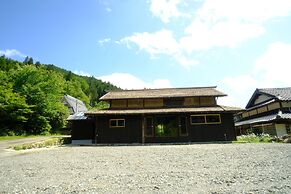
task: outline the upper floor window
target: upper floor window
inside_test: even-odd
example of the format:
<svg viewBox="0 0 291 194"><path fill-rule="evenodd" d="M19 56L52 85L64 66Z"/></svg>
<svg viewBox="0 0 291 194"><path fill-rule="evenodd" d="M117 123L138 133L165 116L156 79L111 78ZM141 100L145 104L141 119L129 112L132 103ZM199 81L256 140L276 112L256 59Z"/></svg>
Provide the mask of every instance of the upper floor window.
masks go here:
<svg viewBox="0 0 291 194"><path fill-rule="evenodd" d="M211 106L216 104L215 97L210 96L212 97L200 97L200 106Z"/></svg>
<svg viewBox="0 0 291 194"><path fill-rule="evenodd" d="M125 127L125 119L111 119L110 118L109 123L110 128Z"/></svg>
<svg viewBox="0 0 291 194"><path fill-rule="evenodd" d="M143 99L129 99L128 102L128 108L142 108L143 106Z"/></svg>
<svg viewBox="0 0 291 194"><path fill-rule="evenodd" d="M183 98L171 98L167 99L164 99L164 105L167 107L179 107L183 106L184 100Z"/></svg>
<svg viewBox="0 0 291 194"><path fill-rule="evenodd" d="M162 107L163 105L163 99L145 99L144 102L144 106L147 107Z"/></svg>
<svg viewBox="0 0 291 194"><path fill-rule="evenodd" d="M112 100L111 103L111 107L114 108L123 108L127 107L127 101L125 100Z"/></svg>
<svg viewBox="0 0 291 194"><path fill-rule="evenodd" d="M199 106L200 103L198 102L200 101L199 98L200 97L186 97L184 100L184 106Z"/></svg>

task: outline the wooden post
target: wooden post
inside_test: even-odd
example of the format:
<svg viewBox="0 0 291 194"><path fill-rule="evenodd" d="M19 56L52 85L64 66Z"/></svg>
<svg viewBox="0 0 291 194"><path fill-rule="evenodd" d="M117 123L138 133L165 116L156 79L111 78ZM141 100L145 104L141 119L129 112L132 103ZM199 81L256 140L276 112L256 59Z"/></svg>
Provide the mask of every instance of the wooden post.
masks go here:
<svg viewBox="0 0 291 194"><path fill-rule="evenodd" d="M142 144L146 143L145 142L145 123L144 114L142 114L142 119L141 117L142 121Z"/></svg>
<svg viewBox="0 0 291 194"><path fill-rule="evenodd" d="M98 132L97 125L98 127L97 118L98 117L93 117L95 121L94 120L95 126L95 135L94 133L95 138L95 142L93 143L97 144L98 142L97 143Z"/></svg>

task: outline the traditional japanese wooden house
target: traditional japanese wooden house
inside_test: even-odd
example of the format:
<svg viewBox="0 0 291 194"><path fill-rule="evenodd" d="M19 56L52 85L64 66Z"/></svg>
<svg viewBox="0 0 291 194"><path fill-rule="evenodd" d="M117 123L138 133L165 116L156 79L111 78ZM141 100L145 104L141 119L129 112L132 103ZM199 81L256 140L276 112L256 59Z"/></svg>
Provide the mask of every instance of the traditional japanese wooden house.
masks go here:
<svg viewBox="0 0 291 194"><path fill-rule="evenodd" d="M106 102L111 106L105 110L90 112L85 113L87 126L79 126L76 120L74 130L79 131L76 136L71 135L73 140L80 140L80 136L90 139L94 143L146 143L169 142L191 142L214 141L228 141L236 139L233 117L233 114L241 109L233 107L222 106L217 104L217 98L227 95L217 90L216 87L194 87L190 88L147 89L139 90L126 90L109 92L99 99Z"/></svg>
<svg viewBox="0 0 291 194"><path fill-rule="evenodd" d="M246 106L246 110L237 114L236 117L237 118L235 123L236 129L237 134L258 133L256 134L265 133L281 137L280 136L290 133L291 123L291 87L287 87L285 88L268 88L256 89Z"/></svg>

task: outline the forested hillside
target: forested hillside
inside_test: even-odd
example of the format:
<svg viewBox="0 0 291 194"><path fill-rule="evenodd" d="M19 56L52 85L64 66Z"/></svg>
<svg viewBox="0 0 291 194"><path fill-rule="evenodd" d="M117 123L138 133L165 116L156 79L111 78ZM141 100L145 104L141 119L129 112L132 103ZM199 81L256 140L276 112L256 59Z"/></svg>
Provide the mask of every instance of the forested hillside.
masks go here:
<svg viewBox="0 0 291 194"><path fill-rule="evenodd" d="M66 123L66 119L69 114L68 110L60 101L64 94L68 94L84 101L89 109L98 107L98 98L107 92L107 90L116 90L118 88L108 83L105 83L93 77L80 76L66 70L57 67L53 65L45 65L38 62L34 63L32 58L27 57L23 62L16 61L2 56L0 58L0 135L13 134L40 134L49 133L53 131L64 127Z"/></svg>

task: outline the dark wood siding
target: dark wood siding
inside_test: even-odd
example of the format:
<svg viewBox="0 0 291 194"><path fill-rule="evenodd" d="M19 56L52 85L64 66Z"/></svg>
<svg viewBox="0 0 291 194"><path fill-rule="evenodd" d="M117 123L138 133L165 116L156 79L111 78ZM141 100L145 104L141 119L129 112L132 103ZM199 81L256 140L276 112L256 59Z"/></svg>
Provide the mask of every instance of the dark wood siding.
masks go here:
<svg viewBox="0 0 291 194"><path fill-rule="evenodd" d="M160 143L173 142L195 142L218 141L231 141L236 139L234 123L233 119L233 115L230 113L222 113L220 114L221 122L220 124L204 124L192 125L190 122L190 118L192 114L186 114L180 113L182 114L175 115L176 117L185 116L186 118L186 125L188 133L188 136L183 136L179 134L177 137L147 137L145 140L146 143L155 143L162 142ZM155 115L152 115L153 118L155 118ZM218 114L220 113L215 113Z"/></svg>
<svg viewBox="0 0 291 194"><path fill-rule="evenodd" d="M195 142L212 141L229 141L234 140L236 139L235 132L234 124L232 114L228 113L224 113L220 114L221 119L221 123L219 124L210 124L192 125L189 120L188 124L189 134L191 141Z"/></svg>
<svg viewBox="0 0 291 194"><path fill-rule="evenodd" d="M107 116L97 117L96 122L96 143L141 143L142 141L142 119L141 115L137 116L134 116L122 115L120 116ZM110 128L109 123L110 119L125 119L125 127Z"/></svg>
<svg viewBox="0 0 291 194"><path fill-rule="evenodd" d="M103 143L107 144L116 143L142 143L142 123L147 123L142 121L143 118L147 118L149 117L153 119L154 125L158 117L162 117L175 118L175 120L180 120L177 118L181 117L185 118L186 122L187 135L183 134L179 131L176 136L170 137L159 137L154 133L152 137L145 136L144 143L159 143L182 142L194 142L217 141L230 141L236 139L233 117L231 113L214 113L216 114L220 114L221 123L217 124L198 124L192 125L190 121L191 113L183 113L179 114L171 114L145 115L144 117L141 115L108 115L100 116L93 118L94 122L90 121L85 121L75 122L72 133L72 139L88 139L92 138L93 142L98 143ZM125 127L110 127L109 123L110 119L125 119Z"/></svg>
<svg viewBox="0 0 291 194"><path fill-rule="evenodd" d="M69 122L71 122L71 130L72 128L71 136L72 140L87 140L91 139L94 140L94 134L95 124L94 120L74 120Z"/></svg>

